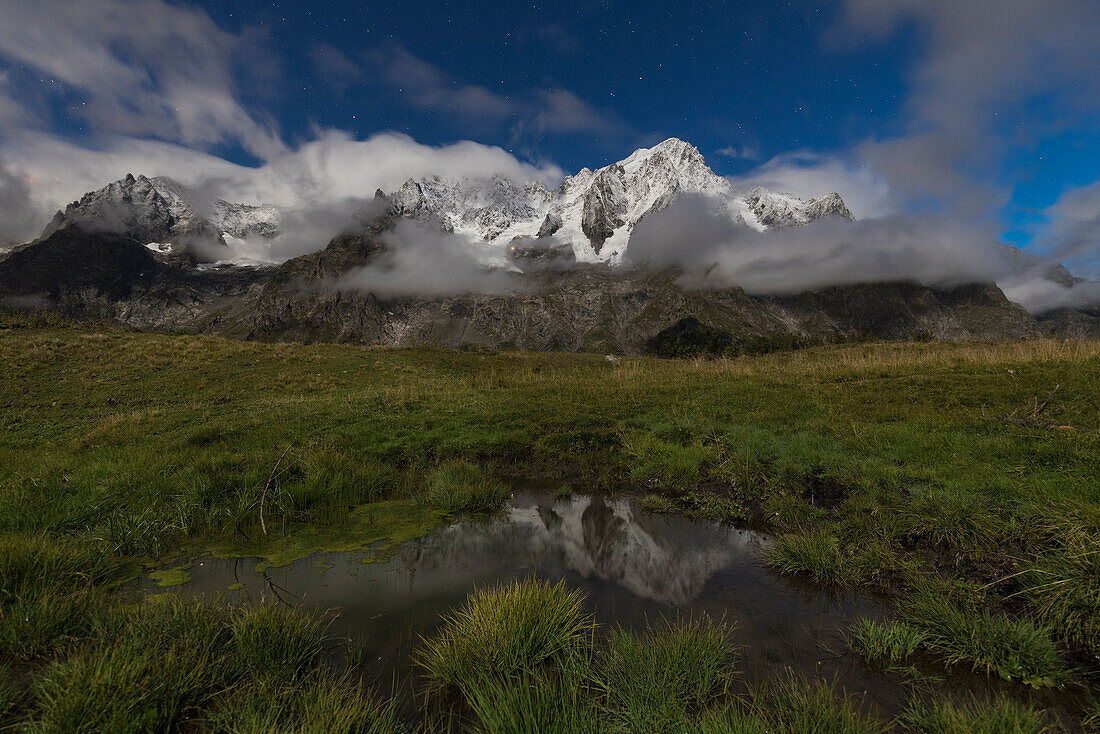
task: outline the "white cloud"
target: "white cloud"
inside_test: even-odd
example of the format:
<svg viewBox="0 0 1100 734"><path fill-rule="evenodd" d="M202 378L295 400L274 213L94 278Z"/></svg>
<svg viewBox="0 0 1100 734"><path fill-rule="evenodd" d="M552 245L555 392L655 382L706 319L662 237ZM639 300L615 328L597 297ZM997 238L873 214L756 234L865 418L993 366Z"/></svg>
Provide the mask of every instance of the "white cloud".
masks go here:
<svg viewBox="0 0 1100 734"><path fill-rule="evenodd" d="M749 146L727 146L716 151L717 155L732 159L759 160L760 156L757 150Z"/></svg>
<svg viewBox="0 0 1100 734"><path fill-rule="evenodd" d="M397 44L389 44L366 54L367 60L379 70L381 80L399 92L409 104L423 109L444 112L487 124L509 125L517 142L525 133L540 136L546 133L605 133L621 127L617 121L594 108L571 91L563 89L533 89L511 96L499 94L483 86L468 83L419 58Z"/></svg>
<svg viewBox="0 0 1100 734"><path fill-rule="evenodd" d="M752 294L790 294L827 286L882 281L915 281L932 286L946 286L971 282L991 282L1007 270L1007 264L990 231L949 220L926 217L892 216L853 222L826 218L801 227L759 232L733 223L715 202L701 196L685 196L666 209L644 218L635 228L626 257L633 263L664 267L675 265L684 269L684 283L698 287L741 287Z"/></svg>
<svg viewBox="0 0 1100 734"><path fill-rule="evenodd" d="M919 200L932 200L969 216L990 215L1011 193L1000 181L1005 158L1011 147L1031 145L1059 130L1054 120L1077 119L1100 108L1100 93L1093 71L1100 66L1100 5L1093 0L967 0L963 2L941 2L937 0L843 0L845 12L842 26L828 39L837 47L855 47L853 36L866 36L892 43L895 30L915 26L921 50L909 76L910 90L903 109L901 134L867 141L856 149L861 159L887 178L897 192Z"/></svg>
<svg viewBox="0 0 1100 734"><path fill-rule="evenodd" d="M346 290L359 290L382 296L409 296L432 297L456 295L473 292L482 293L500 293L516 288L516 281L510 272L500 266L506 265L502 248L494 252L460 234L439 232L409 220L399 220L393 229L381 235L387 249L369 264L352 270L338 280L335 287Z"/></svg>
<svg viewBox="0 0 1100 734"><path fill-rule="evenodd" d="M1036 243L1037 249L1072 266L1077 274L1100 281L1100 180L1090 185L1073 188L1064 192L1054 204L1044 211L1048 223L1041 231Z"/></svg>
<svg viewBox="0 0 1100 734"><path fill-rule="evenodd" d="M199 147L234 141L263 159L286 151L274 126L247 111L239 101L238 75L250 67L273 65L249 34L235 34L222 30L202 10L154 0L40 0L29 2L0 1L0 57L33 71L39 79L21 79L21 83L43 87L70 103L70 113L85 119L95 133L152 137ZM8 89L0 105L0 113L9 118L14 96L22 96L19 89ZM71 104L72 96L82 99L82 104ZM6 84L15 84L10 74Z"/></svg>

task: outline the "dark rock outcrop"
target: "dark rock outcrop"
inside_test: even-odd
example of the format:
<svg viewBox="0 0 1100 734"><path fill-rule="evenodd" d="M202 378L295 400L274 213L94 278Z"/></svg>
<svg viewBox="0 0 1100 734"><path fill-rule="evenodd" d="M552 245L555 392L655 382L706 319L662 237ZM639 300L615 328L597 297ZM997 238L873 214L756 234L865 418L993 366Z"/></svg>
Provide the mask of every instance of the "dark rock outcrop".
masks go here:
<svg viewBox="0 0 1100 734"><path fill-rule="evenodd" d="M614 165L598 172L591 187L585 195L583 207L582 231L589 240L595 252L599 253L605 241L614 233L615 229L624 225L627 205L627 200L622 178L623 172L621 166Z"/></svg>

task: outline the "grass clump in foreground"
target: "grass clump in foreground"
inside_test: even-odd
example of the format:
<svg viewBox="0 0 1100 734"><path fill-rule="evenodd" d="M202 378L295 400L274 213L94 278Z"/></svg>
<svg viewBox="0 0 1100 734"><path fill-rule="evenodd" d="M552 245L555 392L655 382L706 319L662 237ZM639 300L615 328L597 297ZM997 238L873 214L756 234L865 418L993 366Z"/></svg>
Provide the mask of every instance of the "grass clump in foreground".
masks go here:
<svg viewBox="0 0 1100 734"><path fill-rule="evenodd" d="M121 561L111 556L100 544L34 534L14 533L0 536L0 657L15 660L27 660L36 656L57 652L88 633L96 623L97 615L108 597L107 585L123 576L125 569Z"/></svg>
<svg viewBox="0 0 1100 734"><path fill-rule="evenodd" d="M923 635L922 644L943 657L948 665L965 664L982 671L996 674L1007 680L1018 680L1035 687L1053 686L1064 680L1065 672L1061 657L1051 638L1051 630L1025 619L1017 619L971 606L937 584L923 583L903 603L900 610L902 620Z"/></svg>
<svg viewBox="0 0 1100 734"><path fill-rule="evenodd" d="M585 649L594 628L594 622L583 610L581 592L567 589L563 581L554 584L533 580L480 591L470 596L464 605L444 620L442 631L423 645L419 660L433 686L441 690L454 689L465 691L484 678L533 674L562 661L567 661Z"/></svg>
<svg viewBox="0 0 1100 734"><path fill-rule="evenodd" d="M849 631L848 640L849 647L858 653L868 662L881 659L885 659L892 663L898 663L913 655L922 644L926 642L928 636L922 630L905 622L891 621L878 622L873 620L861 620Z"/></svg>
<svg viewBox="0 0 1100 734"><path fill-rule="evenodd" d="M948 699L924 703L913 701L901 716L901 722L907 730L928 734L955 734L962 731L971 734L1039 734L1055 731L1045 723L1041 713L1026 705L1002 696L988 701L971 700L958 704Z"/></svg>
<svg viewBox="0 0 1100 734"><path fill-rule="evenodd" d="M751 689L745 704L739 707L733 706L709 714L702 719L698 731L702 734L757 734L761 732L780 734L802 734L806 732L825 734L882 734L890 730L886 724L859 710L854 701L844 695L840 695L830 686L822 681L808 681L792 675Z"/></svg>
<svg viewBox="0 0 1100 734"><path fill-rule="evenodd" d="M604 642L596 643L590 618L583 611L583 597L560 584L528 581L475 593L447 620L439 634L423 642L420 658L436 700L451 723L476 732L638 732L672 734L689 731L723 733L770 731L796 733L878 734L887 728L824 683L791 678L750 689L748 695L734 696L736 657L727 625L704 618L694 620L663 620L641 631L615 627ZM536 604L546 608L546 614L537 614Z"/></svg>
<svg viewBox="0 0 1100 734"><path fill-rule="evenodd" d="M640 633L617 627L612 631L608 647L601 661L599 673L607 683L606 709L612 722L628 731L660 732L680 730L715 702L727 696L734 677L734 654L726 625L703 618L695 621L663 621Z"/></svg>
<svg viewBox="0 0 1100 734"><path fill-rule="evenodd" d="M1030 564L1016 580L1021 588L1015 594L1027 600L1036 618L1053 629L1059 630L1065 639L1096 655L1100 655L1100 546L1096 546L1096 534L1083 530L1079 523L1056 525L1058 550L1044 554Z"/></svg>
<svg viewBox="0 0 1100 734"><path fill-rule="evenodd" d="M316 621L296 612L282 612L263 606L250 610L234 610L211 604L187 603L169 597L141 606L112 606L102 609L101 627L74 647L70 654L51 663L33 677L34 704L21 723L28 731L59 732L131 732L166 731L188 723L202 731L201 723L209 719L218 731L268 731L263 717L278 716L278 729L313 731L396 731L397 721L391 706L373 703L359 691L358 683L341 686L328 679L317 656L322 635Z"/></svg>
<svg viewBox="0 0 1100 734"><path fill-rule="evenodd" d="M431 474L425 496L427 503L436 508L449 512L483 512L499 509L510 496L510 491L507 486L486 474L481 468L467 461L451 461L442 465Z"/></svg>

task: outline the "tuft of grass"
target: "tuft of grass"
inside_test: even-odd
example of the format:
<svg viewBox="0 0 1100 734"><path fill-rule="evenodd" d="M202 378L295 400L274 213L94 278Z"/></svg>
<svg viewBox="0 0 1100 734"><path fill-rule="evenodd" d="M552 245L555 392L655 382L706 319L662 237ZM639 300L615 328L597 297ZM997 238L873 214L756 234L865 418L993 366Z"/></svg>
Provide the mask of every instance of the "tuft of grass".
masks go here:
<svg viewBox="0 0 1100 734"><path fill-rule="evenodd" d="M553 666L582 653L594 629L594 621L583 609L583 596L580 591L568 589L563 581L553 584L533 578L472 593L460 608L446 616L439 634L423 641L416 661L425 670L431 686L436 690L469 691L489 678L531 674L548 666Z"/></svg>
<svg viewBox="0 0 1100 734"><path fill-rule="evenodd" d="M847 560L840 548L839 538L834 534L822 529L815 529L805 532L785 534L776 537L773 544L765 553L765 561L783 573L809 575L815 582L826 585L840 586L853 581Z"/></svg>
<svg viewBox="0 0 1100 734"><path fill-rule="evenodd" d="M687 490L697 485L706 467L715 461L717 453L713 447L696 442L685 445L664 440L646 432L631 431L621 433L622 449L629 462L631 478L637 481L644 481L666 489Z"/></svg>
<svg viewBox="0 0 1100 734"><path fill-rule="evenodd" d="M510 490L502 483L486 475L480 467L465 461L452 461L442 465L431 474L425 496L426 501L434 507L449 512L479 512L499 509L510 496Z"/></svg>
<svg viewBox="0 0 1100 734"><path fill-rule="evenodd" d="M18 661L58 649L88 633L107 600L107 591L102 587L121 576L123 563L97 544L39 534L16 533L0 536L0 650Z"/></svg>
<svg viewBox="0 0 1100 734"><path fill-rule="evenodd" d="M971 734L1042 734L1053 730L1044 723L1042 712L1027 705L1001 695L987 702L973 699L958 704L947 699L940 699L925 703L911 701L899 720L907 729L928 734L955 734L962 731Z"/></svg>
<svg viewBox="0 0 1100 734"><path fill-rule="evenodd" d="M49 664L35 679L37 708L31 729L41 731L88 732L128 732L165 731L181 720L187 712L209 701L227 685L229 668L226 655L230 640L225 611L211 606L188 604L169 599L160 604L116 611L101 636L67 657Z"/></svg>
<svg viewBox="0 0 1100 734"><path fill-rule="evenodd" d="M1085 701L1083 714L1081 722L1086 731L1100 731L1100 699L1094 695L1090 694Z"/></svg>
<svg viewBox="0 0 1100 734"><path fill-rule="evenodd" d="M207 729L228 734L269 734L273 732L297 732L303 734L395 734L409 730L401 720L395 700L379 701L375 696L362 692L360 680L353 677L329 678L315 673L290 685L265 679L223 699L201 718Z"/></svg>
<svg viewBox="0 0 1100 734"><path fill-rule="evenodd" d="M654 494L648 494L641 498L639 504L642 509L652 513L658 513L660 514L673 512L677 508L677 504L670 499L666 497Z"/></svg>
<svg viewBox="0 0 1100 734"><path fill-rule="evenodd" d="M627 731L666 732L680 731L701 712L727 695L734 675L734 653L726 625L704 618L692 621L664 621L642 632L633 632L620 627L612 630L609 647L603 658L600 673L607 686L606 706L612 720Z"/></svg>
<svg viewBox="0 0 1100 734"><path fill-rule="evenodd" d="M527 676L492 677L483 679L467 689L468 704L477 723L476 731L490 734L597 734L608 730L593 704L591 672L585 659L575 659L565 664L564 669Z"/></svg>
<svg viewBox="0 0 1100 734"><path fill-rule="evenodd" d="M680 506L689 517L706 519L730 523L745 519L747 515L745 508L732 499L706 492L687 491L680 497Z"/></svg>
<svg viewBox="0 0 1100 734"><path fill-rule="evenodd" d="M241 673L284 681L291 681L311 671L320 653L323 632L321 620L297 610L281 610L267 603L250 609L239 611L231 627L236 648L236 663Z"/></svg>
<svg viewBox="0 0 1100 734"><path fill-rule="evenodd" d="M797 495L781 492L769 496L765 502L765 515L769 522L785 528L797 528L805 526L825 514L823 510L810 504Z"/></svg>
<svg viewBox="0 0 1100 734"><path fill-rule="evenodd" d="M847 639L848 646L869 662L885 658L892 663L901 662L916 652L926 638L926 634L920 629L904 622L894 621L877 622L873 620L866 619L858 621L850 630Z"/></svg>
<svg viewBox="0 0 1100 734"><path fill-rule="evenodd" d="M1095 654L1100 654L1100 535L1074 524L1059 526L1058 550L1044 554L1018 578L1023 589L1017 593L1026 598L1033 616L1054 630L1065 640Z"/></svg>
<svg viewBox="0 0 1100 734"><path fill-rule="evenodd" d="M1055 686L1065 675L1059 652L1052 642L1049 628L1037 625L1026 619L1014 619L953 600L948 591L923 583L901 604L901 619L921 631L929 648L943 656L948 665L964 663L978 670L996 674L1007 680L1018 680L1035 687Z"/></svg>
<svg viewBox="0 0 1100 734"><path fill-rule="evenodd" d="M702 734L758 734L762 732L777 734L884 734L888 728L875 718L861 712L849 697L836 691L823 681L808 681L792 675L751 689L747 698L740 706L734 706L708 714L700 722L697 730Z"/></svg>
<svg viewBox="0 0 1100 734"><path fill-rule="evenodd" d="M999 523L991 512L989 498L960 488L927 488L915 489L913 498L907 506L900 511L900 518L904 530L910 537L950 549L967 548L984 548L989 545L997 534Z"/></svg>

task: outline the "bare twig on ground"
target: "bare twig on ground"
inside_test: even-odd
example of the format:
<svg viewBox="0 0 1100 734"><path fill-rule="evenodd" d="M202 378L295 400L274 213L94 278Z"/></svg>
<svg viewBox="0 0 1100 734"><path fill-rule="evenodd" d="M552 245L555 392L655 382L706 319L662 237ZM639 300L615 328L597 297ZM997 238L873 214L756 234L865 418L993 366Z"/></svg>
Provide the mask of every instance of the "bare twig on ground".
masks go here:
<svg viewBox="0 0 1100 734"><path fill-rule="evenodd" d="M1078 425L1060 423L1054 420L1044 420L1039 417L1047 407L1051 399L1060 387L1059 383L1049 392L1040 404L1037 397L1033 398L1030 414L1026 417L1017 417L1020 407L1003 416L990 416L986 414L986 406L982 405L980 411L983 419L1011 424L1070 431L1090 433L1100 432L1096 429ZM1065 408L1063 404L1055 413L1063 412Z"/></svg>

